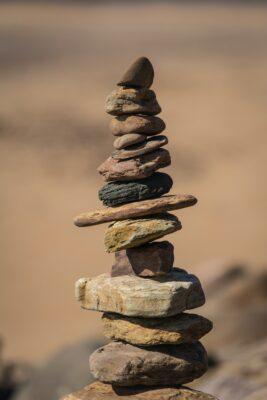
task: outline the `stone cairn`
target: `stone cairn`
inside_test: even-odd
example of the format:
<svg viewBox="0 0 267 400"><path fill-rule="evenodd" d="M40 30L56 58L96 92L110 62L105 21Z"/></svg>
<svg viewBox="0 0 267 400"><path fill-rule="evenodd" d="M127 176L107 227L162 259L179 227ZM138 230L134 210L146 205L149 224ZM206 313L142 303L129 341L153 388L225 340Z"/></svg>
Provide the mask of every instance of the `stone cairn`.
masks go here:
<svg viewBox="0 0 267 400"><path fill-rule="evenodd" d="M90 358L90 369L97 381L81 390L65 397L66 400L113 399L121 398L166 400L185 399L215 399L213 396L181 386L201 377L207 371L207 354L199 339L213 328L211 321L199 315L183 312L204 305L205 298L200 282L196 277L179 268L174 268L174 246L169 242L155 240L181 229L181 224L176 216L167 212L195 205L198 200L191 195L167 195L173 184L171 177L165 173L155 172L171 164L170 154L163 146L168 143L167 137L161 134L165 128L165 122L157 116L161 110L154 92L149 89L153 82L154 72L152 65L147 58L141 57L134 62L118 83L119 87L107 97L106 112L114 116L110 124L111 133L116 137L114 142L115 152L97 169L107 183L99 190L99 198L107 208L81 214L75 220L75 224L80 227L111 222L105 233L105 251L115 253L115 261L110 273L103 274L95 278L80 278L76 284L76 297L84 309L104 312L103 317L104 334L111 342L95 351Z"/></svg>

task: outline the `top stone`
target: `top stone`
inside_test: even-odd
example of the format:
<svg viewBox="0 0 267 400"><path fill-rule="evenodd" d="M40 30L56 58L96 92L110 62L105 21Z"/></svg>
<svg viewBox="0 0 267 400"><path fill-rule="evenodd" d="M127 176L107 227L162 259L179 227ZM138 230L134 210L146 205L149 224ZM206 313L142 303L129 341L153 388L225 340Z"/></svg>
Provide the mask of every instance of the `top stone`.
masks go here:
<svg viewBox="0 0 267 400"><path fill-rule="evenodd" d="M152 65L148 58L144 57L140 57L128 68L121 79L117 84L119 86L123 86L129 88L148 88L152 85L154 76L154 70Z"/></svg>

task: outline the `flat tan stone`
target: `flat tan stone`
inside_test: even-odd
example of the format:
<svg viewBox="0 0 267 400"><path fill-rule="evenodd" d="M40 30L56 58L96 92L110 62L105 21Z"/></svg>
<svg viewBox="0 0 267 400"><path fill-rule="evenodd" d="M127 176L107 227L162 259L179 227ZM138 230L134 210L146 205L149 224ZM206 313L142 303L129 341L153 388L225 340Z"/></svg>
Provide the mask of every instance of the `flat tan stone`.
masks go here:
<svg viewBox="0 0 267 400"><path fill-rule="evenodd" d="M100 224L104 223L149 215L156 214L192 206L197 203L197 199L194 196L185 194L181 194L177 195L164 196L156 199L150 199L126 204L121 206L113 207L109 207L80 214L74 219L74 224L80 227Z"/></svg>
<svg viewBox="0 0 267 400"><path fill-rule="evenodd" d="M206 334L212 329L212 322L200 315L183 313L177 315L177 316L165 318L139 318L127 317L116 314L105 313L102 318L104 328L103 332L106 337L112 340L119 340L139 346L150 346L167 344L171 344L175 345L183 343L190 343L198 340Z"/></svg>
<svg viewBox="0 0 267 400"><path fill-rule="evenodd" d="M181 270L175 268L167 275L151 279L130 275L111 277L110 274L103 274L93 278L81 278L76 283L76 298L84 309L106 312L116 313L132 317L157 318L172 316L187 310L202 306L205 302L205 296L198 278Z"/></svg>
<svg viewBox="0 0 267 400"><path fill-rule="evenodd" d="M133 400L219 400L211 395L182 386L176 388L173 387L134 388L115 387L112 385L96 381L93 383L76 392L63 397L61 400Z"/></svg>
<svg viewBox="0 0 267 400"><path fill-rule="evenodd" d="M146 140L147 136L142 134L136 133L129 133L117 138L114 142L113 145L117 150L119 150L135 144L144 142Z"/></svg>
<svg viewBox="0 0 267 400"><path fill-rule="evenodd" d="M156 214L150 217L142 218L128 219L111 223L107 229L104 238L105 248L108 253L113 252L134 247L137 247L141 245L152 241L179 230L183 227L177 217L171 214L164 213L162 214Z"/></svg>

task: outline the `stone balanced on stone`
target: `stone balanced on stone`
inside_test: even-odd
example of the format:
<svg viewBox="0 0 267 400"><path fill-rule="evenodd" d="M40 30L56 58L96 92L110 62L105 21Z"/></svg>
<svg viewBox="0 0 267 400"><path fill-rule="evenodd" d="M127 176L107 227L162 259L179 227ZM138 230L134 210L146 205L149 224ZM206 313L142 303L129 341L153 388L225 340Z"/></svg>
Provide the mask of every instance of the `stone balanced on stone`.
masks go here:
<svg viewBox="0 0 267 400"><path fill-rule="evenodd" d="M205 297L198 278L179 268L174 268L174 247L169 241L154 241L181 228L181 222L170 211L194 205L197 201L193 195L166 195L172 187L172 178L165 173L156 171L171 164L170 154L164 147L168 142L167 136L160 135L165 128L165 124L157 115L161 110L154 92L149 89L153 81L154 71L149 59L142 57L135 61L118 83L119 87L107 97L106 111L114 116L109 127L116 138L114 142L115 152L97 169L107 183L99 190L99 198L108 207L80 214L75 220L76 226L87 226L111 222L105 233L105 251L115 253L115 260L110 272L94 278L80 278L76 284L76 296L84 309L104 312L103 317L104 335L113 341L94 352L90 358L90 370L98 381L73 394L66 396L64 400L115 399L159 399L163 400L186 399L215 399L213 396L181 386L201 377L207 371L207 354L199 339L212 329L212 322L200 315L183 312L204 305Z"/></svg>

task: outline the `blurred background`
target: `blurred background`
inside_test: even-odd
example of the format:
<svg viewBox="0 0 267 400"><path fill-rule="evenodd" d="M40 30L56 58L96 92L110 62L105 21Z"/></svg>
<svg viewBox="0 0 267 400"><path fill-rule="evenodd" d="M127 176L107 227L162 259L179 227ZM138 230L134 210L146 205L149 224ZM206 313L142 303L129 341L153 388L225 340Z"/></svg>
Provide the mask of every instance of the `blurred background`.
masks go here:
<svg viewBox="0 0 267 400"><path fill-rule="evenodd" d="M32 400L55 399L90 382L87 357L95 345L103 342L100 314L81 310L74 298L74 282L79 277L96 275L110 270L114 256L104 253L103 237L106 226L78 229L72 223L75 214L100 206L98 190L104 184L96 169L111 152L113 139L108 129L109 117L105 112L105 99L129 64L140 56L147 56L152 61L155 71L154 89L163 110L161 116L166 121L172 164L166 171L174 178L173 193L192 193L200 200L197 206L177 212L184 229L168 238L175 246L175 264L199 275L207 294L207 305L199 311L214 321L214 329L204 341L210 355L211 372L192 386L208 391L223 400L267 399L267 332L266 219L267 190L266 186L267 106L267 8L266 2L204 1L143 1L87 1L0 1L0 118L1 178L2 186L0 310L1 320L0 399Z"/></svg>

